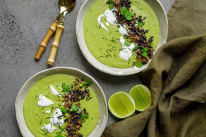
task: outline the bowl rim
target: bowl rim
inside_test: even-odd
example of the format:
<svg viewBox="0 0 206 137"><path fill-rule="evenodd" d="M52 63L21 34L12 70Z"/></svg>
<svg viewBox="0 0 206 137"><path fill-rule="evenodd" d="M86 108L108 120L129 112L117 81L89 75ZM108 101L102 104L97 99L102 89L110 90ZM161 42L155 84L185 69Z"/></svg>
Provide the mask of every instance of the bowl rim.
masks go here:
<svg viewBox="0 0 206 137"><path fill-rule="evenodd" d="M106 113L104 122L103 127L102 125L99 131L99 135L101 136L102 135L104 130L106 127L108 120L108 110L106 97L104 93L104 92L99 84L92 76L81 70L73 67L66 67L60 66L58 67L57 67L45 69L36 73L29 78L23 85L19 91L16 97L15 104L15 113L18 126L21 133L23 137L28 137L27 134L23 128L20 123L23 123L21 122L20 121L20 116L17 115L20 113L20 110L16 109L18 108L18 102L20 98L20 94L22 93L25 86L28 86L26 85L32 81L32 79L33 79L39 75L44 74L42 73L54 70L63 69L73 70L77 72L82 74L92 80L100 90L100 91L103 96L103 100L105 107L104 109L106 109ZM26 124L27 123L24 123L27 128L28 128ZM33 135L29 129L28 129L31 134ZM25 96L24 100L26 98ZM64 74L63 71L62 73ZM23 118L24 120L24 115Z"/></svg>
<svg viewBox="0 0 206 137"><path fill-rule="evenodd" d="M100 71L111 75L118 76L126 76L136 74L146 69L149 65L152 59L149 60L147 64L145 64L142 68L138 69L130 68L116 68L108 66L102 63L95 58L88 49L86 45L86 50L84 46L86 43L84 37L84 33L83 35L83 39L80 38L82 38L80 32L78 31L82 31L79 28L79 23L81 19L80 16L82 11L85 6L90 0L86 0L81 7L78 13L76 21L76 35L78 44L81 51L84 56L89 63L95 68ZM165 37L165 41L163 41L163 44L157 47L154 53L155 56L155 54L161 46L165 44L167 42L168 34L168 20L166 12L162 4L159 0L153 0L156 1L158 3L162 10L166 21L166 28L165 32L167 35ZM85 17L85 15L83 18L83 22ZM84 43L80 42L83 41L84 41ZM98 65L95 64L98 63ZM87 55L90 54L89 56Z"/></svg>

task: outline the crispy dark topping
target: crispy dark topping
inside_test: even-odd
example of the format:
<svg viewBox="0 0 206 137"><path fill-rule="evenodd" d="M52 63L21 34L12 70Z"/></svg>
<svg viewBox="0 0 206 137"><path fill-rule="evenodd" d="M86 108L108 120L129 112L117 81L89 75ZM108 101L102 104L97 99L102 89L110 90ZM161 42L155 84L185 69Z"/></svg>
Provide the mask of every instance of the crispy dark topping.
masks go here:
<svg viewBox="0 0 206 137"><path fill-rule="evenodd" d="M136 53L137 60L138 60L142 61L138 63L139 65L136 63L133 64L140 67L142 66L141 63L144 64L146 63L152 58L154 50L152 42L153 42L153 36L152 36L148 39L145 34L149 32L149 30L145 30L141 27L144 25L144 21L146 18L147 17L137 16L136 13L132 13L132 10L130 10L131 5L131 1L129 0L109 0L108 3L109 4L111 5L111 1L113 2L115 9L114 7L113 11L115 14L117 19L117 23L123 25L121 26L126 26L126 27L128 30L128 35L124 35L124 38L129 40L137 46L132 50ZM127 16L123 14L126 12L127 12L128 18L127 17Z"/></svg>
<svg viewBox="0 0 206 137"><path fill-rule="evenodd" d="M82 124L88 117L88 113L84 107L81 111L81 104L76 102L80 102L78 101L85 99L85 97L89 98L90 96L90 94L88 86L83 86L84 79L76 79L70 87L72 87L67 91L69 92L64 92L63 96L62 94L63 99L62 101L64 104L65 109L66 107L66 112L70 115L63 121L67 122L67 126L65 128L68 135L67 137L82 137L84 136L77 132L79 131L82 126ZM64 112L62 116L59 117L65 116L65 114Z"/></svg>

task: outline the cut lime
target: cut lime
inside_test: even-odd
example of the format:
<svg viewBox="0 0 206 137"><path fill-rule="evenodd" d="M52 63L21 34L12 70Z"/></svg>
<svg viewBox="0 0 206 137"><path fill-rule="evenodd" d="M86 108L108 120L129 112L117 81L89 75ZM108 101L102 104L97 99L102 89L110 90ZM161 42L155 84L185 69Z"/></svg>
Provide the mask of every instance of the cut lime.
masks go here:
<svg viewBox="0 0 206 137"><path fill-rule="evenodd" d="M129 95L134 99L135 105L135 109L138 111L143 111L151 105L151 93L149 89L146 86L139 84L135 86L131 89L130 88Z"/></svg>
<svg viewBox="0 0 206 137"><path fill-rule="evenodd" d="M127 93L123 91L118 91L120 92L117 92L111 95L108 101L108 107L111 113L116 117L121 119L131 116L133 113L134 115L135 109L135 103L132 97Z"/></svg>

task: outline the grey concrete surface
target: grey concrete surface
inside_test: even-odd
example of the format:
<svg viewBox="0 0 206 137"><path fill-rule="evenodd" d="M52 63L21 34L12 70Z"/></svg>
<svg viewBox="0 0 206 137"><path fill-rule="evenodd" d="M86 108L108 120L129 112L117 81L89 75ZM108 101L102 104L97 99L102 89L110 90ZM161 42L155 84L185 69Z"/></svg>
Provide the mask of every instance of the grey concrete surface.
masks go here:
<svg viewBox="0 0 206 137"><path fill-rule="evenodd" d="M0 0L0 137L22 137L18 127L15 115L15 99L21 87L28 78L40 71L49 68L46 64L53 38L49 41L48 47L39 62L34 61L34 57L40 43L46 33L48 28L53 20L58 14L57 0ZM123 77L117 77L105 74L92 67L85 59L79 49L75 34L75 25L77 13L84 1L85 0L77 0L76 6L72 12L66 16L65 23L65 28L61 40L54 67L57 66L66 66L78 68L92 75L99 83L103 89L107 98L113 93L117 91L128 91L132 86L141 82L137 74L135 75ZM174 0L160 0L167 11L168 12ZM118 120L109 114L108 125Z"/></svg>

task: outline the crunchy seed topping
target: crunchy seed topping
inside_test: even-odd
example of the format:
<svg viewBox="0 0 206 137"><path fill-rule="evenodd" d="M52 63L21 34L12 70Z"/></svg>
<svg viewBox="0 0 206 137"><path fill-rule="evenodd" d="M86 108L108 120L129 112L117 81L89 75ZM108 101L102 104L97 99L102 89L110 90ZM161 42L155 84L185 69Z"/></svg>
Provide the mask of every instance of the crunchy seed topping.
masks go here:
<svg viewBox="0 0 206 137"><path fill-rule="evenodd" d="M134 11L130 10L131 5L131 1L129 0L108 0L108 2L107 3L111 5L111 2L113 2L114 7L113 11L115 14L117 19L117 23L123 25L121 26L126 26L126 27L128 30L128 35L125 35L124 38L128 39L136 45L136 46L133 50L136 54L137 62L134 62L134 65L141 67L144 63L145 64L152 58L154 50L152 42L154 37L152 36L148 39L145 34L149 32L149 30L144 30L142 26L144 25L144 21L146 18L147 17L137 16L136 13L131 13ZM127 14L129 17L123 14L126 9ZM142 62L138 62L138 60L140 61Z"/></svg>
<svg viewBox="0 0 206 137"><path fill-rule="evenodd" d="M79 133L78 132L82 126L82 123L87 119L89 114L88 113L85 108L81 109L81 104L76 102L80 102L78 101L85 99L85 97L89 98L90 96L89 88L88 87L91 82L85 81L82 78L81 80L77 79L75 80L71 86L70 84L70 88L66 93L65 91L62 97L63 97L62 103L63 101L64 106L66 109L66 113L70 114L69 115L64 121L67 122L67 126L65 128L68 135L67 137L82 137L84 136ZM66 116L64 112L62 116Z"/></svg>

